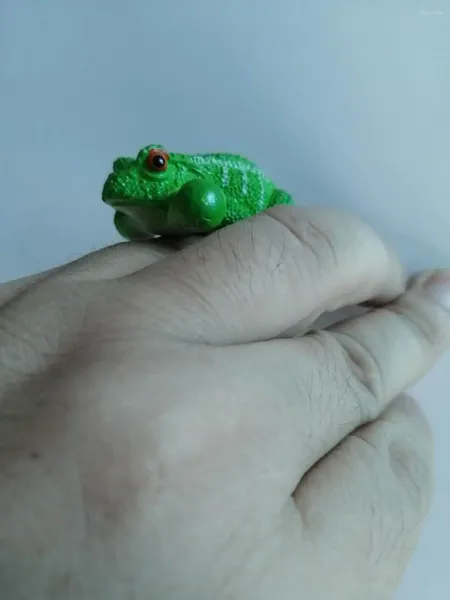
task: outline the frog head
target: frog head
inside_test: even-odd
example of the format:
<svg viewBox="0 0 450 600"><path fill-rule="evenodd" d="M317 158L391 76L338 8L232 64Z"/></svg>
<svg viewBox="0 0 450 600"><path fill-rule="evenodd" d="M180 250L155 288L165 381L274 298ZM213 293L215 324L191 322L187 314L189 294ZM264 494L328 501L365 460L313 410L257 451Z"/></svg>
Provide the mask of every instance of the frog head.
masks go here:
<svg viewBox="0 0 450 600"><path fill-rule="evenodd" d="M143 206L147 205L158 206L163 205L169 197L177 193L180 188L194 177L181 155L170 156L161 145L152 144L139 151L136 158L120 157L113 162L113 171L108 177L103 187L102 196L103 201L114 208L124 208L128 206Z"/></svg>

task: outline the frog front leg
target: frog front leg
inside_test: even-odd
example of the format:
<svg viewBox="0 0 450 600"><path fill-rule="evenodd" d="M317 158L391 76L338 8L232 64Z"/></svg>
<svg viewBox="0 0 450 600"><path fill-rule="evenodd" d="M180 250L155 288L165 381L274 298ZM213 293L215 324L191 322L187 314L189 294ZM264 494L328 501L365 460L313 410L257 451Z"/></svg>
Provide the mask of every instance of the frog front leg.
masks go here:
<svg viewBox="0 0 450 600"><path fill-rule="evenodd" d="M182 235L193 234L204 234L212 232L219 227L225 217L227 208L227 204L224 192L217 184L208 180L199 179L195 179L183 185L177 194L169 199L167 219L169 228L174 231L179 231Z"/></svg>
<svg viewBox="0 0 450 600"><path fill-rule="evenodd" d="M120 235L124 238L129 241L138 242L146 240L153 237L139 229L134 220L129 216L119 211L116 211L114 217L114 224L116 229Z"/></svg>

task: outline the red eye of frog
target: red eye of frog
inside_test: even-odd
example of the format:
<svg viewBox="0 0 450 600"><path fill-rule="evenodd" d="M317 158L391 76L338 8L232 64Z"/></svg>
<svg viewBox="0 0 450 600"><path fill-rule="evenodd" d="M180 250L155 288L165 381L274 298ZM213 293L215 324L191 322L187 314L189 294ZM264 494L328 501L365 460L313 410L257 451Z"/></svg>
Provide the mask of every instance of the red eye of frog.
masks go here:
<svg viewBox="0 0 450 600"><path fill-rule="evenodd" d="M162 172L166 171L168 164L169 158L169 154L163 150L154 148L150 150L148 155L147 162L149 169L154 172Z"/></svg>

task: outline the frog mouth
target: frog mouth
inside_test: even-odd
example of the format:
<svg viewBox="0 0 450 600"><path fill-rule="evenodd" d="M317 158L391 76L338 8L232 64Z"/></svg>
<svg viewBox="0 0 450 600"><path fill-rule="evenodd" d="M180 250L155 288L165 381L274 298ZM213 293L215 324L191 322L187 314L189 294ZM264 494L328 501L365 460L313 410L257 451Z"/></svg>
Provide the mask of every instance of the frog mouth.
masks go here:
<svg viewBox="0 0 450 600"><path fill-rule="evenodd" d="M140 200L134 197L132 200L125 198L114 198L102 197L103 202L104 202L111 207L118 210L123 209L137 207L143 207L145 204L145 199Z"/></svg>
<svg viewBox="0 0 450 600"><path fill-rule="evenodd" d="M148 201L144 198L132 197L128 197L120 194L120 191L116 189L116 178L114 173L111 173L104 184L101 197L102 197L103 202L115 209L134 206L139 207L143 205Z"/></svg>
<svg viewBox="0 0 450 600"><path fill-rule="evenodd" d="M122 203L126 202L125 196L122 192L121 187L118 181L117 174L113 172L108 175L108 176L103 186L101 196L102 200L107 204L113 206L118 203Z"/></svg>
<svg viewBox="0 0 450 600"><path fill-rule="evenodd" d="M126 213L133 210L133 214L136 210L147 211L150 209L160 209L165 207L166 203L162 201L158 203L153 200L150 205L148 198L139 198L135 197L131 198L110 198L102 195L103 202L114 209Z"/></svg>
<svg viewBox="0 0 450 600"><path fill-rule="evenodd" d="M124 214L146 227L150 218L155 218L155 214L159 215L160 218L167 213L167 204L163 202L156 204L158 203L153 202L149 204L148 198L139 198L109 197L106 195L102 196L103 201L114 210Z"/></svg>
<svg viewBox="0 0 450 600"><path fill-rule="evenodd" d="M118 184L116 173L111 173L105 182L103 187L101 197L104 203L117 210L129 208L135 208L137 209L150 206L157 208L164 206L165 202L165 198L158 201L158 199L153 197L150 201L148 197L131 196L125 193L122 185Z"/></svg>

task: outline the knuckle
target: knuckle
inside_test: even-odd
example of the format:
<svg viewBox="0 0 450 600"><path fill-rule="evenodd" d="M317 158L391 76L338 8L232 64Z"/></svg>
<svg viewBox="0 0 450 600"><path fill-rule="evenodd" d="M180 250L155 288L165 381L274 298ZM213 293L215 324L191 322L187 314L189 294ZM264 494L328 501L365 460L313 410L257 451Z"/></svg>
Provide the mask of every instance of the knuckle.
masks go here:
<svg viewBox="0 0 450 600"><path fill-rule="evenodd" d="M30 319L14 306L10 305L0 312L0 364L1 380L0 389L4 390L13 384L41 371L46 366L47 358L52 348L53 334L41 328L40 323Z"/></svg>
<svg viewBox="0 0 450 600"><path fill-rule="evenodd" d="M427 347L432 348L439 347L448 340L448 326L443 328L438 312L434 307L430 311L429 302L421 298L416 298L413 292L402 297L398 302L391 305L390 309L419 340Z"/></svg>
<svg viewBox="0 0 450 600"><path fill-rule="evenodd" d="M323 331L318 336L326 346L336 365L336 371L340 371L341 377L346 383L346 394L351 394L354 399L355 407L358 413L358 422L362 424L371 421L379 415L381 411L383 399L385 395L382 370L371 350L356 337L349 332L337 331L332 333Z"/></svg>
<svg viewBox="0 0 450 600"><path fill-rule="evenodd" d="M391 472L394 477L390 484L383 487L390 491L389 495L380 491L380 499L378 507L374 512L377 516L378 525L375 531L379 531L377 538L372 540L372 547L377 548L377 552L372 557L377 564L395 561L404 561L410 554L417 542L422 527L430 508L433 493L432 470L429 462L406 446L396 442L389 446L388 453ZM384 479L388 481L390 476L385 475Z"/></svg>
<svg viewBox="0 0 450 600"><path fill-rule="evenodd" d="M85 327L87 313L89 309L89 296L69 285L64 286L58 285L54 282L42 282L24 292L24 294L12 300L0 310L0 353L1 385L6 386L26 380L46 371L62 357L67 356L78 341L79 334Z"/></svg>
<svg viewBox="0 0 450 600"><path fill-rule="evenodd" d="M389 462L391 470L405 493L405 498L416 514L422 519L428 511L433 493L433 465L431 456L420 452L409 443L404 443L397 441L392 441L389 447Z"/></svg>
<svg viewBox="0 0 450 600"><path fill-rule="evenodd" d="M367 425L352 433L349 439L353 448L351 454L358 456L358 461L367 473L372 473L370 487L372 491L366 496L367 500L363 503L372 523L370 541L367 551L370 562L376 565L401 558L409 546L413 543L430 507L432 495L432 468L429 460L414 450L404 441L392 440L397 428L387 427L384 421L376 425Z"/></svg>
<svg viewBox="0 0 450 600"><path fill-rule="evenodd" d="M336 241L331 229L329 231L320 225L319 221L307 216L307 213L297 212L290 210L288 214L278 208L267 211L266 215L284 228L284 237L291 237L295 246L297 247L302 255L307 254L313 259L313 266L323 269L326 265L327 269L336 267L338 263L338 257L339 253Z"/></svg>

